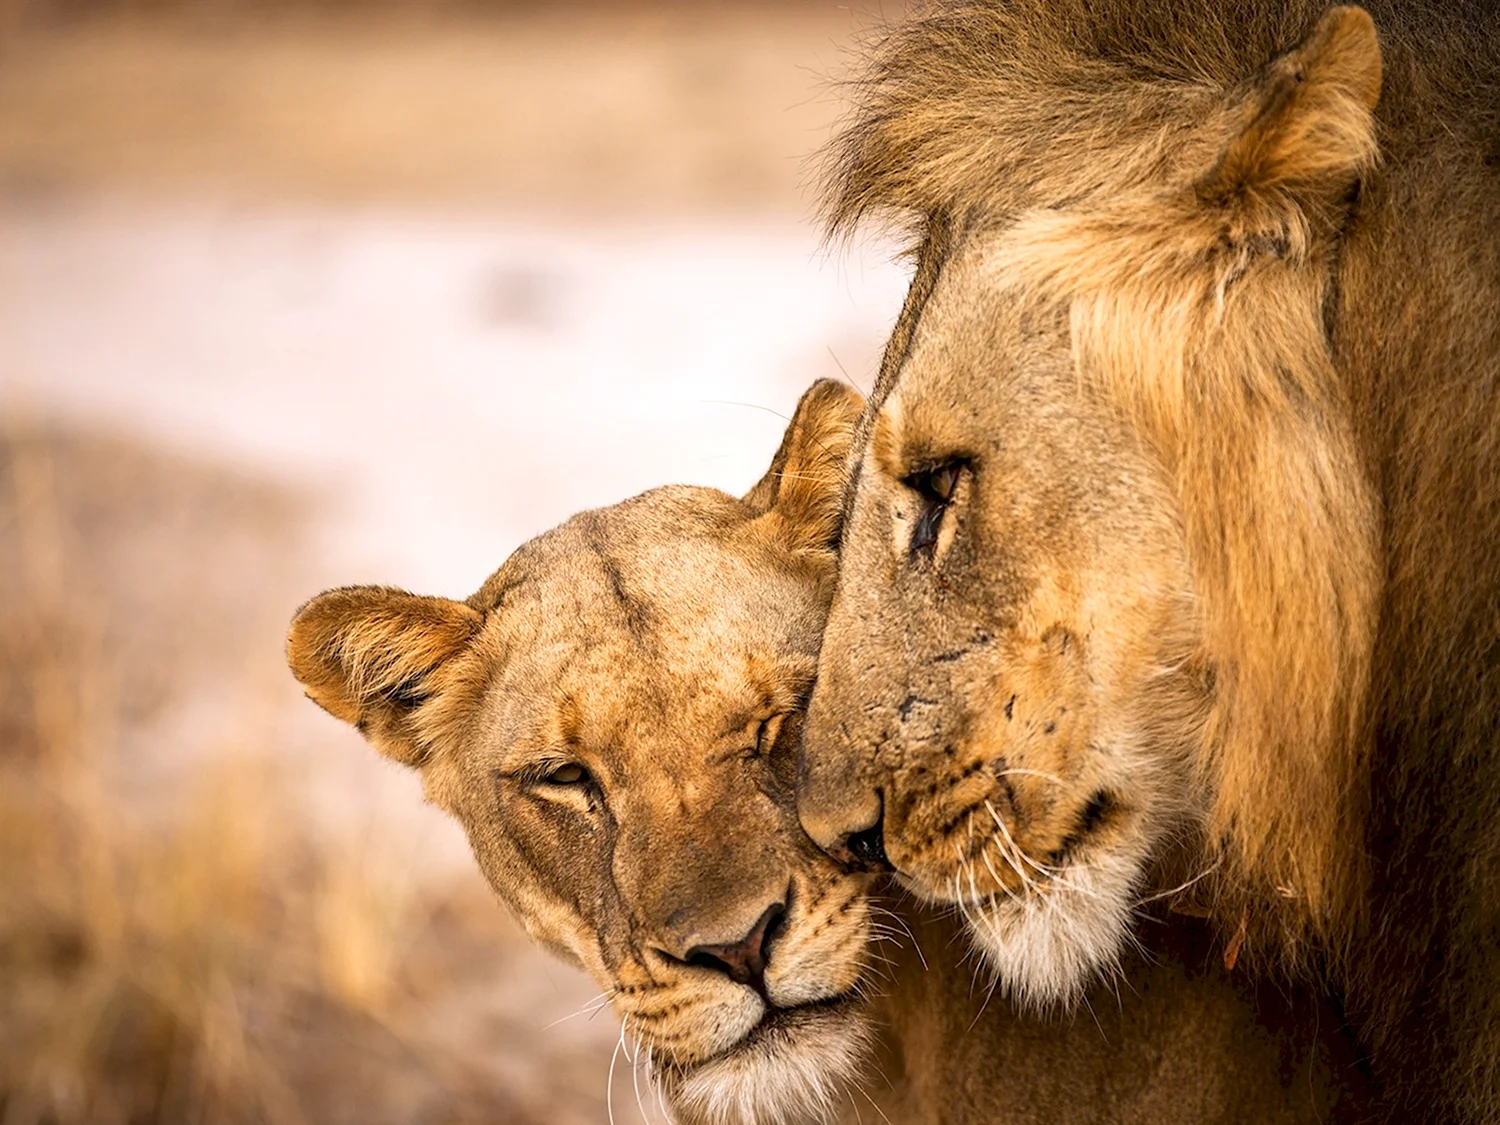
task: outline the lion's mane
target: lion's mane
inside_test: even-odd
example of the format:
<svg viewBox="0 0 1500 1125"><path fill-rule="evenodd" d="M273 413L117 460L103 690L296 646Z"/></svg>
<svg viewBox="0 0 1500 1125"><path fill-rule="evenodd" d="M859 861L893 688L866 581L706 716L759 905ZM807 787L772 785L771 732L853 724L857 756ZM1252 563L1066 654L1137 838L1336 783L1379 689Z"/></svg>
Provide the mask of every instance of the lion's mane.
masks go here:
<svg viewBox="0 0 1500 1125"><path fill-rule="evenodd" d="M831 229L845 232L874 211L908 220L923 243L914 290L930 283L950 232L977 217L1016 220L1017 276L1068 304L1075 350L1091 355L1107 392L1172 469L1191 558L1204 592L1207 643L1225 675L1200 762L1214 802L1207 833L1220 858L1215 901L1225 931L1246 931L1262 965L1328 977L1347 998L1397 1113L1419 1106L1450 1121L1500 1119L1500 433L1500 24L1486 3L1369 3L1379 42L1373 74L1357 49L1364 13L1345 9L1312 77L1270 71L1270 60L1330 24L1314 0L1002 0L932 6L879 43L857 91L855 115L831 154L827 198ZM918 293L893 336L871 411L891 385L921 303ZM1256 128L1294 102L1314 135ZM1159 190L1204 160L1213 167L1185 194ZM1211 140L1245 121L1252 123L1215 165ZM1128 328L1145 320L1160 327L1150 342Z"/></svg>

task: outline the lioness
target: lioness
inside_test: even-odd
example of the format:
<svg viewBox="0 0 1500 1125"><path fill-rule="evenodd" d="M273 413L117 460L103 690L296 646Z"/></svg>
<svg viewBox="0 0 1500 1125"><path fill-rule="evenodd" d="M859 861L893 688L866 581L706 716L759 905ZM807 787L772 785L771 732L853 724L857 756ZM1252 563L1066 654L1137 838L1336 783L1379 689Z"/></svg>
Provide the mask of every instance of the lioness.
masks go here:
<svg viewBox="0 0 1500 1125"><path fill-rule="evenodd" d="M920 262L875 391L842 545L841 572L806 727L802 822L834 852L883 849L912 890L961 908L1006 994L1039 1006L1066 1006L1128 947L1136 899L1176 889L1215 920L1226 959L1248 970L1331 984L1351 1005L1394 1120L1500 1122L1500 251L1500 26L1494 3L1371 1L1369 11L1312 0L969 0L930 5L878 49L836 162L830 205L836 227L883 209L914 225Z"/></svg>
<svg viewBox="0 0 1500 1125"><path fill-rule="evenodd" d="M1356 1106L1359 1081L1335 1015L1306 1000L1253 992L1213 967L1201 935L1160 927L1113 985L1093 992L1094 1019L1049 1022L1023 1016L973 987L955 920L914 910L888 917L866 895L868 879L835 864L801 833L792 799L800 725L832 584L844 461L863 401L845 386L821 382L804 395L768 474L741 500L704 488L668 487L573 519L522 547L465 603L364 586L331 591L306 604L293 621L288 647L291 668L316 702L359 727L384 754L420 770L427 795L463 823L485 876L536 939L597 979L683 1122L711 1124L871 1120L869 1102L890 1122L1323 1122Z"/></svg>

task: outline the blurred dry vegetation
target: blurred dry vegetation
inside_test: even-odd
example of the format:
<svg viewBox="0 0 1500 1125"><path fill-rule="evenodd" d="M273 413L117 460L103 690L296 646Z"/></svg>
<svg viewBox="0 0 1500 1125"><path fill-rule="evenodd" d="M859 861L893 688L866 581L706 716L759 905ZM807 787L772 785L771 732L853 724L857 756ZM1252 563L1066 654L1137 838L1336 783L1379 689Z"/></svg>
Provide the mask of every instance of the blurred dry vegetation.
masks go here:
<svg viewBox="0 0 1500 1125"><path fill-rule="evenodd" d="M382 847L358 816L333 816L300 755L331 729L282 722L293 690L280 663L279 636L295 600L311 592L307 496L301 488L167 451L145 439L24 414L0 394L0 1124L505 1122L601 1122L613 1030L585 1017L543 1029L589 1002L574 977L554 982L467 863L416 872L399 831ZM745 210L806 214L804 156L825 139L835 108L824 87L862 17L828 2L546 5L512 0L0 0L0 211L94 199L282 201L593 215ZM23 358L0 316L0 375ZM628 1076L613 1099L616 1120L636 1120Z"/></svg>
<svg viewBox="0 0 1500 1125"><path fill-rule="evenodd" d="M275 488L103 436L12 427L0 449L0 951L0 1117L7 1125L158 1122L559 1122L596 1120L604 1086L596 1062L559 1037L522 1049L540 1033L531 1015L500 1012L484 996L517 998L506 973L523 940L472 877L414 883L386 875L310 817L300 771L259 741L254 702L223 704L214 732L163 752L137 736L242 663L259 664L245 648L279 629L278 593L297 568L285 553L300 515L295 499Z"/></svg>
<svg viewBox="0 0 1500 1125"><path fill-rule="evenodd" d="M807 213L807 158L825 141L838 102L828 91L853 33L876 18L863 1L807 0L670 0L666 3L485 0L2 0L10 45L0 55L0 187L16 193L88 190L106 179L113 189L158 195L207 190L240 198L285 195L356 202L393 201L612 213L722 207ZM897 7L900 0L867 0L872 7Z"/></svg>

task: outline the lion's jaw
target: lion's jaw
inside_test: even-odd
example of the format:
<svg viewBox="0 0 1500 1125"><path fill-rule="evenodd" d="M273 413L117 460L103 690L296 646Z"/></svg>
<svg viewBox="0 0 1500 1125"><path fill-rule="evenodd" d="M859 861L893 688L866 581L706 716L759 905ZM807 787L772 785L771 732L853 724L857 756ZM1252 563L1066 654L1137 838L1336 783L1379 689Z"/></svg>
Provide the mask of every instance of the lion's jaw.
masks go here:
<svg viewBox="0 0 1500 1125"><path fill-rule="evenodd" d="M1177 798L1183 782L1153 764L1147 754L1133 755L1115 749L1111 781L1070 779L1073 793L1111 794L1108 806L1084 804L1082 815L1063 814L1057 822L1070 827L1048 831L1043 807L1055 773L1024 790L1013 781L995 786L988 796L972 787L978 778L971 774L960 799L980 809L956 823L951 803L939 803L915 817L918 838L927 839L936 820L955 825L942 846L914 850L901 836L912 831L912 819L890 826L887 849L899 883L920 900L953 906L966 923L969 940L1000 993L1028 1011L1071 1007L1096 980L1113 974L1124 950L1133 943L1132 926L1137 910L1160 874L1155 870L1167 837L1192 822ZM903 754L941 756L941 751L906 744ZM1124 764L1134 758L1139 769Z"/></svg>
<svg viewBox="0 0 1500 1125"><path fill-rule="evenodd" d="M1199 602L1166 474L1109 405L1089 394L1074 372L1067 323L1048 311L1003 296L973 299L993 261L984 239L949 255L898 383L875 411L841 554L841 590L832 609L805 732L798 807L809 834L826 847L878 825L887 858L912 890L963 909L976 947L1014 1000L1036 1006L1070 1002L1122 953L1163 841L1204 814L1203 788L1192 769L1217 681L1203 654ZM969 373L979 362L999 373L1026 372L987 402L974 402ZM946 335L983 351L965 364Z"/></svg>
<svg viewBox="0 0 1500 1125"><path fill-rule="evenodd" d="M1148 856L1146 849L1123 849L1100 855L1088 864L1070 864L1053 877L1033 876L1040 880L1034 891L993 893L974 903L960 901L959 907L968 924L971 942L1002 991L1018 1005L1031 1010L1072 1006L1095 979L1112 974L1130 937L1131 925Z"/></svg>

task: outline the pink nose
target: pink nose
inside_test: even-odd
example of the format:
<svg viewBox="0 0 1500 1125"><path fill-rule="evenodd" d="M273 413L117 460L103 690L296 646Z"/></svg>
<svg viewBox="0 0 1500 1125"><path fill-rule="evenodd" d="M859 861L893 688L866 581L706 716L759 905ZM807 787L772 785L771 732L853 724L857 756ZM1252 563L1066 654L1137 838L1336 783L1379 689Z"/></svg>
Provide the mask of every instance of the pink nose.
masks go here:
<svg viewBox="0 0 1500 1125"><path fill-rule="evenodd" d="M785 904L777 903L766 908L749 932L740 941L728 944L698 945L689 950L685 959L688 964L722 972L737 983L751 987L762 996L766 997L764 977L770 943L776 935L785 916Z"/></svg>

